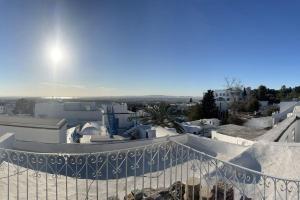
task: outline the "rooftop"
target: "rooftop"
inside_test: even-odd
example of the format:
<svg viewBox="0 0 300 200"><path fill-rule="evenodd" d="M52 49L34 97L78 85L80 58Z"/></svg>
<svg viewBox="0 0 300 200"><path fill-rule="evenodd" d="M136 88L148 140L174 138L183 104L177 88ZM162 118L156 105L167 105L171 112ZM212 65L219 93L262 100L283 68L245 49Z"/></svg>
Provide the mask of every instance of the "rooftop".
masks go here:
<svg viewBox="0 0 300 200"><path fill-rule="evenodd" d="M65 119L49 119L39 118L29 117L9 116L0 116L0 125L7 126L12 126L30 128L35 128L54 129L59 129L67 123Z"/></svg>
<svg viewBox="0 0 300 200"><path fill-rule="evenodd" d="M222 134L235 137L239 137L244 139L253 140L258 137L266 133L268 131L264 129L258 129L242 126L240 126L232 124L227 124L229 125L224 125L220 126L217 128L217 132Z"/></svg>

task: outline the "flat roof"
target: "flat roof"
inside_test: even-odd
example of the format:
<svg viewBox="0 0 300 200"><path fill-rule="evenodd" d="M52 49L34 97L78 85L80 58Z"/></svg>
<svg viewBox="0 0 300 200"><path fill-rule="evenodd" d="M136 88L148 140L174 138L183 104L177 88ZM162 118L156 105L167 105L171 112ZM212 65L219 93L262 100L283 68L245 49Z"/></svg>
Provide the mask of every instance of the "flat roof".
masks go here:
<svg viewBox="0 0 300 200"><path fill-rule="evenodd" d="M91 137L90 141L93 142L107 142L116 141L120 141L131 140L128 138L126 138L122 136L118 135L114 135L113 138L111 138L108 136L95 135L91 135Z"/></svg>
<svg viewBox="0 0 300 200"><path fill-rule="evenodd" d="M216 130L218 133L234 137L238 137L250 140L253 140L258 137L266 133L268 131L264 129L258 129L246 127L244 126L240 126L232 124L227 124L229 125L223 125L218 127Z"/></svg>
<svg viewBox="0 0 300 200"><path fill-rule="evenodd" d="M67 123L65 119L54 119L38 118L30 117L10 116L0 116L0 125L5 126L12 126L21 127L32 128L51 129L59 129Z"/></svg>

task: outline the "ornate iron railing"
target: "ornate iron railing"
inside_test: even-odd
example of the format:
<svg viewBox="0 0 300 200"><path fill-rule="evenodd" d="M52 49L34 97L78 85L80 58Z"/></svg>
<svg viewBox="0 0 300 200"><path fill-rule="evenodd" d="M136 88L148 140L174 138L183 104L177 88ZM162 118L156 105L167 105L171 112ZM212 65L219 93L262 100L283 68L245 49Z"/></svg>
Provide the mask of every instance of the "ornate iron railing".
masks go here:
<svg viewBox="0 0 300 200"><path fill-rule="evenodd" d="M0 199L128 199L135 195L135 199L139 199L143 196L166 196L170 199L181 199L185 198L192 199L252 199L300 199L300 182L295 180L282 179L270 176L226 162L217 159L180 143L172 141L167 141L146 146L106 152L78 154L33 153L6 149L0 149Z"/></svg>

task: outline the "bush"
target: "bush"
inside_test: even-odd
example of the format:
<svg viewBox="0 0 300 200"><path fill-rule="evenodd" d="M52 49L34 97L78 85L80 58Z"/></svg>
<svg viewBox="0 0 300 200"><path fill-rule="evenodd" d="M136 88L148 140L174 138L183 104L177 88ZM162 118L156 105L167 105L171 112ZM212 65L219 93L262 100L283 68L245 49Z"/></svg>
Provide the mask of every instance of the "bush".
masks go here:
<svg viewBox="0 0 300 200"><path fill-rule="evenodd" d="M199 120L199 119L203 118L203 112L202 105L200 104L195 104L197 105L192 106L188 112L188 117L189 121Z"/></svg>
<svg viewBox="0 0 300 200"><path fill-rule="evenodd" d="M271 106L271 108L270 106L266 112L267 117L268 116L271 116L272 114L273 113L279 111L279 108L276 106Z"/></svg>
<svg viewBox="0 0 300 200"><path fill-rule="evenodd" d="M238 116L236 115L229 115L229 116L227 120L228 125L229 124L242 125L245 123L245 120L244 120Z"/></svg>
<svg viewBox="0 0 300 200"><path fill-rule="evenodd" d="M258 111L260 106L259 101L255 98L253 97L248 100L246 101L241 101L233 102L231 105L231 109L234 110L238 111L239 112L251 112Z"/></svg>
<svg viewBox="0 0 300 200"><path fill-rule="evenodd" d="M259 101L255 98L251 98L247 103L246 107L248 112L252 112L260 110L259 109L260 105Z"/></svg>

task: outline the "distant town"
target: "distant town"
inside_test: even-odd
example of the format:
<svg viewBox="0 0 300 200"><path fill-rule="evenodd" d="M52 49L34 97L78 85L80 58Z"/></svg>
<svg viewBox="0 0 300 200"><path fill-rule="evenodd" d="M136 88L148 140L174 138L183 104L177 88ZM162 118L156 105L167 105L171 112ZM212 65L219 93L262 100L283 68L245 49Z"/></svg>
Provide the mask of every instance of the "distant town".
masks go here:
<svg viewBox="0 0 300 200"><path fill-rule="evenodd" d="M10 196L16 199L25 192L27 197L51 198L55 196L71 198L75 194L80 200L85 196L101 199L142 199L146 198L181 199L199 199L199 195L206 198L218 198L233 199L237 198L254 199L263 197L261 193L253 193L252 186L264 191L268 198L273 198L278 191L273 191L272 187L262 188L265 180L260 178L256 179L257 173L261 173L268 179L276 181L268 183L278 187L287 187L286 182L280 182L281 177L294 178L294 168L289 166L282 148L292 155L296 155L295 144L300 141L299 117L300 107L300 87L290 87L282 86L278 91L262 85L255 89L245 87L238 81L231 79L223 89L208 90L200 97L145 96L137 97L65 98L54 97L40 98L2 98L0 106L0 145L1 165L4 170L0 170L1 199ZM280 164L284 169L279 178L276 173ZM298 195L297 191L287 191L289 196ZM245 181L248 183L237 187L235 183ZM215 173L219 173L219 181L207 182L216 179ZM48 193L39 193L40 188L45 188ZM199 190L199 184L206 187L205 191ZM62 185L72 185L71 189L67 187L58 189ZM85 187L85 191L80 191L77 187ZM210 164L214 168L213 172L209 171ZM277 158L272 156L277 152ZM47 177L54 175L54 179ZM286 191L282 189L279 194ZM246 173L248 178L243 178ZM298 184L297 179L293 183ZM97 195L106 196L101 198ZM32 192L31 188L37 192Z"/></svg>
<svg viewBox="0 0 300 200"><path fill-rule="evenodd" d="M26 140L24 136L24 126L33 134L33 127L38 126L38 136L33 139L42 142L65 143L90 143L114 140L129 140L161 137L170 135L188 133L211 138L213 133L221 127L233 128L237 127L265 132L281 121L285 119L287 114L296 106L300 95L300 87L293 88L284 86L278 90L268 88L262 85L255 89L243 86L239 81L226 79L227 88L206 91L202 97L183 97L156 95L148 96L81 98L61 98L57 97L39 98L2 98L0 105L1 132L16 132L16 139ZM50 136L47 129L48 125L53 125L57 128Z"/></svg>

